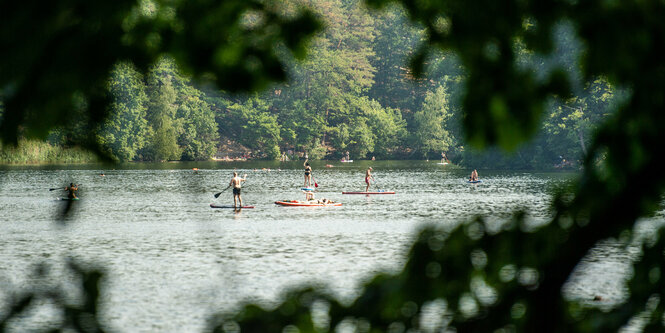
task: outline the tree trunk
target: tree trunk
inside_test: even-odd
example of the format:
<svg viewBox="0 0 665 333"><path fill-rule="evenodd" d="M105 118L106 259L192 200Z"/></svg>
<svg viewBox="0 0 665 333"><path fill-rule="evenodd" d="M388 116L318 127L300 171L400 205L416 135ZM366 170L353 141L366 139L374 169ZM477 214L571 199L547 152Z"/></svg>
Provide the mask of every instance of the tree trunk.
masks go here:
<svg viewBox="0 0 665 333"><path fill-rule="evenodd" d="M325 119L325 123L324 126L327 126L328 121L329 109L326 109ZM326 131L324 129L322 139L322 146L325 146L326 135Z"/></svg>
<svg viewBox="0 0 665 333"><path fill-rule="evenodd" d="M584 134L582 130L579 130L578 132L578 136L580 140L580 144L582 149L582 151L585 156L587 155L587 151L586 146L584 140Z"/></svg>

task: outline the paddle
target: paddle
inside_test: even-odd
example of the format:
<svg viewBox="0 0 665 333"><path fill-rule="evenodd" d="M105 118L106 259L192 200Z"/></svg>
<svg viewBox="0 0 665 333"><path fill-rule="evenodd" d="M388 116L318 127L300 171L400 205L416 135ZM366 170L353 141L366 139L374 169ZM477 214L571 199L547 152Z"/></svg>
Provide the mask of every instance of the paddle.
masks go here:
<svg viewBox="0 0 665 333"><path fill-rule="evenodd" d="M311 176L313 181L314 181L315 188L318 188L319 186L317 182L315 180L313 176L314 175Z"/></svg>
<svg viewBox="0 0 665 333"><path fill-rule="evenodd" d="M377 188L379 192L382 192L381 188L373 177L372 178L374 181L374 183Z"/></svg>
<svg viewBox="0 0 665 333"><path fill-rule="evenodd" d="M215 194L214 195L215 198L218 198L224 191L228 190L231 186L230 184L228 187L223 190Z"/></svg>

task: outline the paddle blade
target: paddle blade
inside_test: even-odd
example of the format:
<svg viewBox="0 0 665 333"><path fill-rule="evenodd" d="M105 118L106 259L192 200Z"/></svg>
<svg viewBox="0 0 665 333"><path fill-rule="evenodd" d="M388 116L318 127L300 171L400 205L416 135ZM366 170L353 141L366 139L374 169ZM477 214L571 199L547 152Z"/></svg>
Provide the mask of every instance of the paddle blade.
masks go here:
<svg viewBox="0 0 665 333"><path fill-rule="evenodd" d="M315 188L318 188L319 187L318 183L315 182L314 186L315 184Z"/></svg>
<svg viewBox="0 0 665 333"><path fill-rule="evenodd" d="M213 195L215 196L213 197L218 198L221 194L222 192L219 192Z"/></svg>

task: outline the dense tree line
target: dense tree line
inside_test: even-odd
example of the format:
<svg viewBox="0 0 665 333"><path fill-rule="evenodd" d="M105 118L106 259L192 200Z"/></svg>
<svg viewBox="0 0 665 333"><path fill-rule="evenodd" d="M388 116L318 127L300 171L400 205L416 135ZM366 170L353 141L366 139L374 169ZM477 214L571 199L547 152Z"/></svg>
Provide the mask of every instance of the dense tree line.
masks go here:
<svg viewBox="0 0 665 333"><path fill-rule="evenodd" d="M595 78L585 85L582 81L575 97L561 98L550 103L541 122L539 135L510 154L493 151L480 153L469 146L462 128L462 86L470 79L455 56L448 53L429 54L423 61L424 77L416 79L407 63L418 55L417 47L425 39L422 29L409 22L403 9L394 6L382 12L368 11L361 2L351 0L307 1L327 27L311 41L309 55L304 61L290 60L282 53L289 81L250 95L238 95L218 90L184 75L172 58L163 58L144 75L128 63L116 64L107 86L113 99L111 116L94 131L103 151L119 161L204 160L214 157L221 141L231 140L260 158L276 159L285 152L305 152L312 158L341 158L348 150L353 158L408 159L438 158L443 151L456 163L477 167L532 168L573 165L583 158L594 127L610 114L616 103L616 90L604 78ZM578 45L569 29L558 29L557 34L557 51L553 57L545 59L521 49L518 53L521 63L539 72L550 63L561 63L572 72L576 71ZM65 146L84 140L79 133L88 133L85 120L51 132L50 143ZM491 119L478 118L473 122L492 128ZM258 19L247 17L248 25Z"/></svg>

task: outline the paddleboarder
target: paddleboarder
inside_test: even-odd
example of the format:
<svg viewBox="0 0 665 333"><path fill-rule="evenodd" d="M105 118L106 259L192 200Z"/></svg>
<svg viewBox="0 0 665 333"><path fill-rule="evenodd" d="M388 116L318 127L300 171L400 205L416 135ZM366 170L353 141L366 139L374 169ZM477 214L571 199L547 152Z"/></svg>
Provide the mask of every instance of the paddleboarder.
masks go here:
<svg viewBox="0 0 665 333"><path fill-rule="evenodd" d="M306 202L314 204L330 204L335 203L335 201L325 198L320 199L316 199L313 192L311 191L302 191L305 193L306 197L305 203Z"/></svg>
<svg viewBox="0 0 665 333"><path fill-rule="evenodd" d="M366 188L365 192L368 192L370 185L370 179L374 180L373 175L372 177L371 171L373 170L372 167L368 167L368 168L366 171L365 180L366 184Z"/></svg>
<svg viewBox="0 0 665 333"><path fill-rule="evenodd" d="M241 183L245 181L246 179L238 176L237 172L233 172L233 177L229 185L233 187L233 191L234 207L241 207L242 207L241 190ZM237 204L237 202L239 202L239 206ZM246 174L243 176L246 177Z"/></svg>
<svg viewBox="0 0 665 333"><path fill-rule="evenodd" d="M68 199L78 199L76 193L78 190L78 186L73 184L74 183L70 183L70 185L63 190L68 191Z"/></svg>
<svg viewBox="0 0 665 333"><path fill-rule="evenodd" d="M471 174L469 180L472 181L477 181L478 179L478 174L476 169L474 169Z"/></svg>
<svg viewBox="0 0 665 333"><path fill-rule="evenodd" d="M311 177L312 169L308 161L307 156L304 164L305 170L305 176L304 187L311 188L311 183L312 175Z"/></svg>
<svg viewBox="0 0 665 333"><path fill-rule="evenodd" d="M442 152L441 155L442 156L441 161L442 165L444 163L447 163L448 162L445 152Z"/></svg>

